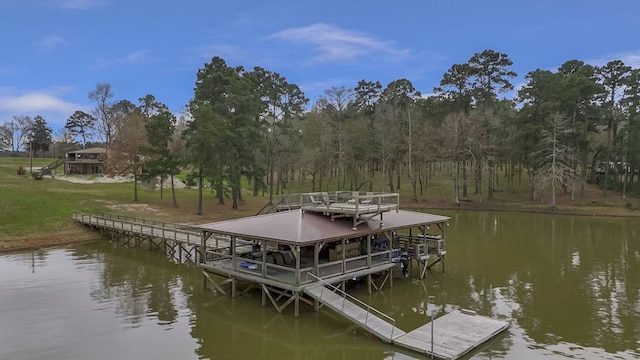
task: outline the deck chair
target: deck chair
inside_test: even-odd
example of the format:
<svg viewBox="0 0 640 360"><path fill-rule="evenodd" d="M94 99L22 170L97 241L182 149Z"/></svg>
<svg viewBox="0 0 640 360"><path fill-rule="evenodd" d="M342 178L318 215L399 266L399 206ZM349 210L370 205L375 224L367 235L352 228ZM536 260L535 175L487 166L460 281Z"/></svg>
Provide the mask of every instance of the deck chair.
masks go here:
<svg viewBox="0 0 640 360"><path fill-rule="evenodd" d="M313 195L309 195L309 199L312 205L322 205L325 203L321 200L316 200Z"/></svg>

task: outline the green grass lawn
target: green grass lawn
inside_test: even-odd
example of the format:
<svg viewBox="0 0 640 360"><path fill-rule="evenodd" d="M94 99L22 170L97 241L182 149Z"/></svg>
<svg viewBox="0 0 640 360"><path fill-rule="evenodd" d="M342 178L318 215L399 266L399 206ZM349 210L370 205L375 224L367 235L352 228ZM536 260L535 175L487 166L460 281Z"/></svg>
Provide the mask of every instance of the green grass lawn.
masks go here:
<svg viewBox="0 0 640 360"><path fill-rule="evenodd" d="M29 175L16 175L19 165L29 169L29 158L0 158L0 240L30 237L43 237L68 230L74 223L70 216L75 212L89 212L102 211L175 222L202 223L253 215L268 201L268 192L263 196L253 197L250 184L244 183L243 202L239 210L231 210L231 200L227 199L225 205L220 205L211 190L204 189L204 216L196 215L198 189L177 189L178 208L173 208L170 189L164 190L164 199L160 199L160 191L149 191L139 188L137 204L144 207L126 207L133 202L133 183L105 183L79 184L47 177L41 180L35 180ZM631 202L637 203L639 199L622 199L619 194L612 193L606 198L602 198L599 189L589 186L585 198L569 201L567 194L559 195L558 206L570 212L609 215L639 216L639 212L626 209L625 205ZM413 201L408 181L402 182L400 191L402 207L424 208L454 208L451 178L444 170L430 179L424 194L419 195L417 202ZM461 208L492 210L545 211L549 205L531 201L527 183L523 182L515 191L497 191L493 201L484 200L480 205L477 196L473 196L473 186L469 185L469 196ZM284 193L311 192L311 180L293 184ZM374 191L390 191L381 175L375 182ZM33 167L48 165L54 159L33 159ZM323 186L331 190L342 189L334 181ZM369 190L366 185L361 191Z"/></svg>
<svg viewBox="0 0 640 360"><path fill-rule="evenodd" d="M241 210L231 211L230 201L225 205L217 205L217 201L209 190L204 191L205 201L204 216L196 216L197 189L177 189L178 209L173 209L170 189L164 189L164 199L160 199L159 191L147 191L139 188L138 192L139 204L147 204L159 211L148 213L122 208L109 208L119 204L133 204L133 183L105 183L79 184L47 177L40 180L33 179L29 174L29 159L21 158L0 158L0 239L5 238L32 236L42 236L64 230L74 223L70 216L75 212L90 212L101 211L114 212L143 217L150 217L179 222L205 222L226 218L253 215L266 201L262 198L249 201ZM33 167L48 165L53 159L33 159ZM23 166L27 171L27 175L17 175L18 166Z"/></svg>
<svg viewBox="0 0 640 360"><path fill-rule="evenodd" d="M70 215L75 211L92 211L104 209L97 200L103 199L123 200L129 195L127 189L120 184L76 184L47 177L41 180L35 180L28 174L29 160L20 158L1 158L0 165L0 233L9 236L24 236L36 233L55 232L71 223ZM46 166L53 159L34 159L33 163L34 167ZM27 170L27 175L17 175L18 166L24 166Z"/></svg>

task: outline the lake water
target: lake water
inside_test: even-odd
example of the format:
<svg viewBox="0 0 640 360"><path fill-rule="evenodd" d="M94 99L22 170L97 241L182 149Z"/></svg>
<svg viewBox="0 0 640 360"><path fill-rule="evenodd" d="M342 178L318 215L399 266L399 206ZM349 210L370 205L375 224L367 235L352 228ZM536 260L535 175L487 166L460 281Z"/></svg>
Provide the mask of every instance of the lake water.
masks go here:
<svg viewBox="0 0 640 360"><path fill-rule="evenodd" d="M247 294L235 299L210 293L202 289L202 276L197 268L174 264L158 253L137 249L122 248L101 241L93 243L0 256L0 359L284 359L412 359L420 356L385 344L327 309L314 313L311 307L301 306L300 318L294 318L292 306L279 315L271 306L261 307L260 293ZM588 359L630 359L640 357L640 220L481 212L444 213L453 217L447 230L447 257L445 272L439 267L430 270L426 279L397 279L392 288L368 295L364 286L352 288L353 294L396 319L398 327L406 331L427 323L433 310L441 314L457 306L475 310L481 314L511 321L512 325L507 333L492 341L470 356L475 359L503 358L512 359L565 358Z"/></svg>

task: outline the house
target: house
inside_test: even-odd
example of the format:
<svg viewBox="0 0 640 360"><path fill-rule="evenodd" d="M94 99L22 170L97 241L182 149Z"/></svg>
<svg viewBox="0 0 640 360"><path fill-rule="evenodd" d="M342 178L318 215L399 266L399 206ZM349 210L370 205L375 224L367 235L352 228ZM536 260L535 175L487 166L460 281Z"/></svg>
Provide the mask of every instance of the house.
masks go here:
<svg viewBox="0 0 640 360"><path fill-rule="evenodd" d="M70 151L65 154L64 165L65 163L64 174L99 174L103 173L104 165L106 158L106 148L95 147L87 149Z"/></svg>

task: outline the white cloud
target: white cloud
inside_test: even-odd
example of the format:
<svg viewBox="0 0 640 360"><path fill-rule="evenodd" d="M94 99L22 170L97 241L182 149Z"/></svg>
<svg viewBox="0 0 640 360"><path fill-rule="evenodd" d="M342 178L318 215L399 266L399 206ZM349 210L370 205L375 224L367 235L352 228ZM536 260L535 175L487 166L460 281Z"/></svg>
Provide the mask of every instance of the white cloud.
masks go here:
<svg viewBox="0 0 640 360"><path fill-rule="evenodd" d="M143 49L141 50L137 50L120 57L109 59L100 59L95 66L97 68L112 66L113 65L130 64L139 62L147 58L147 57L151 52L151 50Z"/></svg>
<svg viewBox="0 0 640 360"><path fill-rule="evenodd" d="M49 36L48 36L42 40L34 44L41 52L47 52L52 50L57 46L66 42L65 40L57 35L51 35Z"/></svg>
<svg viewBox="0 0 640 360"><path fill-rule="evenodd" d="M630 66L635 69L636 69L640 68L640 51L636 53L629 53L622 56L621 56L620 60L622 60L626 65Z"/></svg>
<svg viewBox="0 0 640 360"><path fill-rule="evenodd" d="M378 55L382 55L393 58L404 58L410 55L409 49L397 49L389 42L380 41L360 33L348 30L340 29L331 25L321 23L317 23L306 27L284 29L269 36L269 38L281 39L312 46L317 55L311 60L315 62L338 61L348 61L365 56Z"/></svg>
<svg viewBox="0 0 640 360"><path fill-rule="evenodd" d="M66 92L65 88L59 88L51 90L36 90L20 93L8 88L0 88L0 119L9 118L14 115L42 115L52 124L63 124L67 117L77 110L86 110L87 106L82 104L73 103L62 98L62 93Z"/></svg>
<svg viewBox="0 0 640 360"><path fill-rule="evenodd" d="M640 68L640 49L639 51L619 53L604 56L600 58L588 60L586 63L599 66L604 66L610 61L617 60L621 60L625 65L630 66L635 69Z"/></svg>
<svg viewBox="0 0 640 360"><path fill-rule="evenodd" d="M61 7L69 9L83 10L91 8L99 7L107 4L109 2L106 0L58 0L57 2Z"/></svg>

